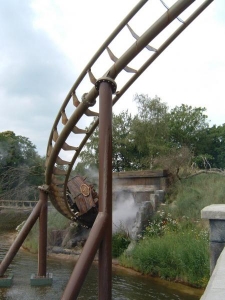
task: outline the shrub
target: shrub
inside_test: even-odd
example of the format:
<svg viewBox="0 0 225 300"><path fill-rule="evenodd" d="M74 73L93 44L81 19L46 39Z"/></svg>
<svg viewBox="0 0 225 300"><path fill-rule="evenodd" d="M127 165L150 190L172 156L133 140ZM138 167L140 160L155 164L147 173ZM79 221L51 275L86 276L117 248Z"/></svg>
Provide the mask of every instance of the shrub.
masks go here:
<svg viewBox="0 0 225 300"><path fill-rule="evenodd" d="M38 247L39 229L38 222L36 222L33 227L31 231L29 233L23 244L23 247L28 250L32 253L38 253ZM19 232L22 228L22 227L19 226L17 227Z"/></svg>
<svg viewBox="0 0 225 300"><path fill-rule="evenodd" d="M127 248L131 241L128 234L125 229L121 226L118 231L113 234L112 239L112 257L116 258L120 256Z"/></svg>
<svg viewBox="0 0 225 300"><path fill-rule="evenodd" d="M171 214L161 210L162 211L158 211L154 217L153 220L150 220L148 225L145 229L144 234L145 238L147 235L148 237L161 236L165 234L166 232L170 232L177 231L179 227L179 223L173 218L172 218Z"/></svg>
<svg viewBox="0 0 225 300"><path fill-rule="evenodd" d="M170 232L160 237L147 237L139 242L128 255L127 252L121 256L120 261L121 264L127 267L131 267L140 272L146 274L158 276L164 279L185 282L196 287L202 287L207 283L209 276L209 264L208 241L208 235L200 229L194 230L187 228L184 231Z"/></svg>

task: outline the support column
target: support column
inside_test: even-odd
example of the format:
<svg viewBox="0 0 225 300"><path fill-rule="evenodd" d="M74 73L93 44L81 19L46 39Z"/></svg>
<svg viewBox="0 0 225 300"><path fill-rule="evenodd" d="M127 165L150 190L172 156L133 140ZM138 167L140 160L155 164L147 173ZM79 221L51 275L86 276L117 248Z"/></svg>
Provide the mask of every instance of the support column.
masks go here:
<svg viewBox="0 0 225 300"><path fill-rule="evenodd" d="M207 219L209 220L210 230L210 238L209 236L210 244L210 273L211 275L216 265L218 259L225 245L225 205L223 204L215 204L205 207L201 212L201 218L203 219Z"/></svg>
<svg viewBox="0 0 225 300"><path fill-rule="evenodd" d="M98 81L99 91L99 212L105 212L108 216L104 237L100 245L99 252L99 300L110 300L112 297L112 94L116 88L115 82L109 78L103 78Z"/></svg>
<svg viewBox="0 0 225 300"><path fill-rule="evenodd" d="M0 265L0 277L3 276L8 267L19 250L30 231L37 220L40 214L42 204L39 199L39 201L34 208L32 212L25 223L20 232L14 241Z"/></svg>
<svg viewBox="0 0 225 300"><path fill-rule="evenodd" d="M52 283L52 274L46 272L47 268L47 225L48 203L48 186L42 185L44 186L39 186L39 197L41 204L41 209L39 217L39 236L38 257L38 271L37 275L33 274L31 276L30 280L30 284L33 286L42 286L51 285Z"/></svg>
<svg viewBox="0 0 225 300"><path fill-rule="evenodd" d="M47 208L48 202L48 196L47 192L39 187L39 190L40 200L42 203L42 207L39 218L39 241L38 260L38 276L41 277L46 277L46 272L47 252L47 220L48 206Z"/></svg>

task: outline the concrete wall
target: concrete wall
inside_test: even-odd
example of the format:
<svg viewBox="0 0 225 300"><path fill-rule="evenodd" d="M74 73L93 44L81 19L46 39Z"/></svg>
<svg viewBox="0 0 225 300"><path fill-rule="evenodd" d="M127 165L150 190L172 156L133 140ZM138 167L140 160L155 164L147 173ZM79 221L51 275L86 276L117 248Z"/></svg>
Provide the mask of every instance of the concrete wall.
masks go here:
<svg viewBox="0 0 225 300"><path fill-rule="evenodd" d="M225 204L215 204L205 207L201 212L201 218L209 220L210 230L210 235L209 239L210 243L209 245L210 249L210 268L211 276L209 282L201 299L202 300L221 300L225 299L225 252L224 248L225 244Z"/></svg>
<svg viewBox="0 0 225 300"><path fill-rule="evenodd" d="M225 249L224 249L219 257L208 284L202 297L201 296L201 300L221 300L225 299Z"/></svg>

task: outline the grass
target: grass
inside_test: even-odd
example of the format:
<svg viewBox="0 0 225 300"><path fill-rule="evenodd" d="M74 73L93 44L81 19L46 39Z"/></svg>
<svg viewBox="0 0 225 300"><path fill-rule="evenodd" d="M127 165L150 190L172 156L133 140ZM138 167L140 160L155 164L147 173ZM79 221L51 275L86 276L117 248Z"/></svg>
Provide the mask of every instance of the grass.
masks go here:
<svg viewBox="0 0 225 300"><path fill-rule="evenodd" d="M179 232L170 232L160 237L147 237L139 241L136 246L128 253L124 253L119 260L122 265L128 267L132 268L144 274L161 277L161 278L174 281L189 283L191 286L200 287L204 286L207 282L209 278L209 267L208 240L200 232L187 229Z"/></svg>
<svg viewBox="0 0 225 300"><path fill-rule="evenodd" d="M0 211L0 229L3 230L14 230L19 224L25 220L26 220L29 215L29 212L20 211L16 211L12 209L5 209ZM9 221L10 219L10 223Z"/></svg>
<svg viewBox="0 0 225 300"><path fill-rule="evenodd" d="M173 216L177 217L186 216L193 219L200 219L200 213L203 208L209 205L214 204L220 204L225 203L225 177L218 174L202 174L188 179L177 182L173 187L167 201L171 204L169 208Z"/></svg>
<svg viewBox="0 0 225 300"><path fill-rule="evenodd" d="M131 242L125 231L121 229L117 233L113 234L112 247L112 251L113 257L119 257L120 264L126 267L132 268L144 274L156 276L169 280L182 282L197 287L205 287L209 278L209 257L208 226L206 222L200 219L200 215L201 209L211 204L216 204L225 203L225 178L216 174L202 174L188 179L177 182L172 188L167 198L166 205L150 221L142 237L131 250L123 252ZM67 228L70 221L54 210L49 214L48 223L48 230L57 229L63 229ZM25 247L34 252L37 252L37 243L38 229L36 224L25 242Z"/></svg>
<svg viewBox="0 0 225 300"><path fill-rule="evenodd" d="M69 226L70 221L55 210L53 210L49 212L48 217L48 234L50 234L51 230L58 229L58 230L65 229ZM37 253L38 251L38 242L39 230L39 226L38 222L36 222L23 244L23 246L24 248L29 250L32 253Z"/></svg>
<svg viewBox="0 0 225 300"><path fill-rule="evenodd" d="M118 258L127 248L131 241L131 240L127 232L121 224L118 230L114 233L113 232L112 239L112 257L114 258Z"/></svg>
<svg viewBox="0 0 225 300"><path fill-rule="evenodd" d="M225 203L225 177L215 174L202 174L188 179L177 182L172 188L167 198L167 202L154 217L146 228L141 239L137 242L134 248L128 252L124 252L120 257L119 260L123 266L132 268L144 274L160 277L164 279L182 282L195 287L205 287L208 281L210 272L208 230L208 223L200 219L201 210L208 205L215 204Z"/></svg>

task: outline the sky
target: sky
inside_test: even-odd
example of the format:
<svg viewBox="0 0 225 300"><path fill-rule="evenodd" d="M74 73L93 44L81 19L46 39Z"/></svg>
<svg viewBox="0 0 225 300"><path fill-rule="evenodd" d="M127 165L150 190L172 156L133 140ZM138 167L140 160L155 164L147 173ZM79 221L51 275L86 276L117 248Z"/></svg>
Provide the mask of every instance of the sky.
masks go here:
<svg viewBox="0 0 225 300"><path fill-rule="evenodd" d="M62 103L73 84L86 65L111 32L139 1L135 0L97 0L93 1L89 0L76 1L72 0L0 0L0 109L1 113L0 124L0 132L8 130L14 131L16 135L21 135L29 138L36 147L39 155L45 155L48 139L53 123ZM145 94L152 98L159 96L171 109L182 104L186 104L195 107L205 107L210 126L225 124L225 106L224 102L225 88L224 80L225 74L225 2L221 0L215 0L155 61L137 80L112 109L115 114L127 109L134 115L137 111L136 105L133 99L136 94ZM149 0L134 19L129 23L133 30L140 36L166 9L159 0ZM118 39L109 46L117 58L135 41L126 28L122 32ZM95 77L99 79L112 64L105 52L95 69ZM150 43L155 48L159 47L164 38L175 28L182 24L176 19L166 31ZM137 69L152 54L146 49L140 57L131 62L129 66ZM116 79L118 91L130 75L124 74ZM80 95L89 91L92 86L84 84ZM193 8L184 13L180 16L184 21ZM175 0L163 0L170 7ZM203 0L196 0L193 6L201 4Z"/></svg>

